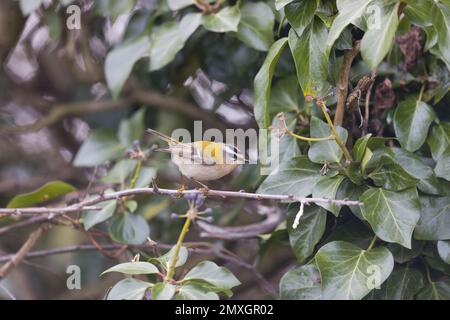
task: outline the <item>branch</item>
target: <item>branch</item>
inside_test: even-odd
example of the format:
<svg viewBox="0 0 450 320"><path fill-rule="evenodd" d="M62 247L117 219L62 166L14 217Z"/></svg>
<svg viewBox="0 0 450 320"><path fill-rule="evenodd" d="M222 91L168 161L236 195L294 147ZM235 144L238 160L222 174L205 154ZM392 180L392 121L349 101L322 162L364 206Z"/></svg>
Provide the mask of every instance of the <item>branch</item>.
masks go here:
<svg viewBox="0 0 450 320"><path fill-rule="evenodd" d="M209 190L206 191L194 189L181 191L173 189L151 188L134 188L106 194L101 194L75 204L65 207L45 208L47 207L35 207L15 209L5 208L0 208L0 215L16 215L21 213L32 214L46 214L55 213L53 214L74 212L82 210L91 210L97 208L92 206L105 201L123 198L135 195L152 194L175 196L190 194L202 194L213 197L230 198L244 198L258 200L269 200L280 201L303 202L304 204L315 203L330 203L338 205L356 206L362 204L361 202L347 199L339 200L324 198L310 198L291 195L265 194L260 194L241 191Z"/></svg>
<svg viewBox="0 0 450 320"><path fill-rule="evenodd" d="M345 110L345 106L347 98L349 78L351 66L354 59L360 50L360 41L356 41L352 49L350 50L345 50L344 57L339 76L339 80L336 110L334 120L334 125L338 126L342 126Z"/></svg>

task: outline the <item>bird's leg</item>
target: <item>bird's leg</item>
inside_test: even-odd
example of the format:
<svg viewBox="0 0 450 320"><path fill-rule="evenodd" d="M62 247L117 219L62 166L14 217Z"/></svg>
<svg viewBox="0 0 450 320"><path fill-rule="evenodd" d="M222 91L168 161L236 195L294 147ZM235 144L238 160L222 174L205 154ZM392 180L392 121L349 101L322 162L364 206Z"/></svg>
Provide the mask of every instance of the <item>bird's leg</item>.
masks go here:
<svg viewBox="0 0 450 320"><path fill-rule="evenodd" d="M202 186L199 190L205 195L207 195L207 194L209 191L209 187L204 184L201 182L195 179L191 179L197 183Z"/></svg>
<svg viewBox="0 0 450 320"><path fill-rule="evenodd" d="M180 184L178 189L177 190L177 195L175 195L179 198L182 198L184 196L185 186L184 176L181 173L180 178Z"/></svg>

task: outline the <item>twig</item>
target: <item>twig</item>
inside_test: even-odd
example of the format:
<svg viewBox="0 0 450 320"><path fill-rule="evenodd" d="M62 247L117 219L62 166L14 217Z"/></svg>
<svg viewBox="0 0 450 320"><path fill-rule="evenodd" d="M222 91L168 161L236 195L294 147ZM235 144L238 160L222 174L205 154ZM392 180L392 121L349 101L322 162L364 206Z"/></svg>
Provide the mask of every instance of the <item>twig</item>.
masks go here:
<svg viewBox="0 0 450 320"><path fill-rule="evenodd" d="M336 110L334 120L334 125L338 126L342 126L345 110L345 106L347 98L349 78L351 66L354 59L359 52L360 48L360 41L356 41L352 49L345 51L343 61L340 72L339 79Z"/></svg>
<svg viewBox="0 0 450 320"><path fill-rule="evenodd" d="M29 214L42 214L75 212L81 210L92 210L92 206L105 201L117 199L134 195L149 194L154 194L176 196L190 194L205 194L205 191L196 189L186 190L182 191L173 189L165 189L159 188L156 190L150 187L148 188L138 188L123 190L111 193L98 195L75 204L65 207L57 208L35 207L15 209L0 208L0 214L7 215L15 215L19 212L25 212ZM261 194L238 191L214 190L209 189L206 193L207 196L224 198L228 197L237 198L244 198L258 200L291 201L292 202L302 202L306 204L313 203L330 203L338 205L363 205L358 201L344 199L340 200L324 198L314 198L301 197L293 195L265 194Z"/></svg>
<svg viewBox="0 0 450 320"><path fill-rule="evenodd" d="M365 101L365 109L363 129L363 134L366 134L368 129L369 120L370 114L370 104L371 94L374 83L374 81L373 80L367 91ZM373 70L371 76L374 80L376 75L376 70Z"/></svg>
<svg viewBox="0 0 450 320"><path fill-rule="evenodd" d="M9 261L0 268L0 279L6 277L11 270L15 267L19 265L22 260L32 248L36 243L42 235L50 226L45 224L40 226L40 227L30 234L26 242L22 246L19 251L10 258Z"/></svg>

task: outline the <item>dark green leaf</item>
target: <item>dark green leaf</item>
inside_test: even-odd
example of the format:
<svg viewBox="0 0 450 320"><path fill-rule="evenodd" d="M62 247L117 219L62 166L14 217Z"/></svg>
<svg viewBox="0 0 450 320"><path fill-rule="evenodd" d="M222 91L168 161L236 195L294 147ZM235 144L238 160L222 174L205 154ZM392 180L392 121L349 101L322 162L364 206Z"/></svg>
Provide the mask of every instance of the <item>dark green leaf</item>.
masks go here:
<svg viewBox="0 0 450 320"><path fill-rule="evenodd" d="M100 180L105 183L124 183L128 177L132 174L135 168L137 163L135 160L128 159L124 159L119 161L118 161L105 177L104 177Z"/></svg>
<svg viewBox="0 0 450 320"><path fill-rule="evenodd" d="M448 264L450 264L450 241L446 240L448 241L438 241L437 246L437 248L439 255L444 262Z"/></svg>
<svg viewBox="0 0 450 320"><path fill-rule="evenodd" d="M399 192L394 192L378 188L371 188L361 195L360 200L364 203L361 208L363 216L367 220L378 237L385 241L390 242L398 243L408 248L411 248L411 239L413 231L420 217L420 204L416 189L414 188Z"/></svg>
<svg viewBox="0 0 450 320"><path fill-rule="evenodd" d="M148 225L145 219L141 216L136 214L128 213L119 213L114 215L111 221L109 228L109 233L112 239L117 242L129 244L141 244L145 242L149 236L150 230Z"/></svg>
<svg viewBox="0 0 450 320"><path fill-rule="evenodd" d="M327 141L313 142L308 152L308 156L310 160L316 163L336 163L340 162L343 154L337 143L333 140L329 140ZM312 115L310 125L310 133L311 137L319 138L322 137L327 137L331 135L331 130L328 124L317 118ZM343 142L345 143L348 135L347 130L341 127L336 127L337 132Z"/></svg>
<svg viewBox="0 0 450 320"><path fill-rule="evenodd" d="M175 297L176 300L219 300L219 296L214 292L204 288L203 287L199 285L189 284L183 284L177 289L179 289Z"/></svg>
<svg viewBox="0 0 450 320"><path fill-rule="evenodd" d="M273 43L263 64L254 79L254 115L258 124L261 129L267 129L271 123L269 115L269 106L271 86L272 79L275 68L283 49L287 43L288 38L282 38Z"/></svg>
<svg viewBox="0 0 450 320"><path fill-rule="evenodd" d="M306 156L297 156L281 164L278 170L268 176L260 186L257 192L263 194L284 194L288 195L290 194L302 197L310 195L314 186L321 176L320 171L321 167L309 161Z"/></svg>
<svg viewBox="0 0 450 320"><path fill-rule="evenodd" d="M30 207L37 204L49 201L56 198L60 197L68 193L76 191L76 188L64 182L60 181L52 181L47 183L38 189L28 193L20 194L11 199L7 205L7 208L17 208Z"/></svg>
<svg viewBox="0 0 450 320"><path fill-rule="evenodd" d="M319 207L315 206L305 208L302 216L296 229L293 229L292 225L300 206L292 206L288 212L287 221L289 237L289 241L293 251L299 262L302 263L312 254L316 245L322 237L325 230L327 216L325 210Z"/></svg>
<svg viewBox="0 0 450 320"><path fill-rule="evenodd" d="M290 76L280 80L276 83L271 91L270 96L270 114L276 115L280 112L288 112L292 111L297 112L300 110L300 88L296 76ZM293 129L297 120L295 116L293 120L285 119L289 129ZM286 118L289 118L289 114L285 114ZM284 137L281 143L287 138L288 137ZM279 119L273 118L273 122ZM289 125L292 123L294 125Z"/></svg>
<svg viewBox="0 0 450 320"><path fill-rule="evenodd" d="M325 25L319 18L315 17L311 23L300 36L292 28L289 33L289 44L296 67L297 77L304 95L305 96L317 97L319 95L325 94L330 85L327 83L328 73L328 59L325 53L325 43L327 35L327 30Z"/></svg>
<svg viewBox="0 0 450 320"><path fill-rule="evenodd" d="M145 108L141 108L140 110L136 112L128 119L122 120L119 125L118 138L123 145L130 148L135 140L139 140L141 136L144 131L144 124Z"/></svg>
<svg viewBox="0 0 450 320"><path fill-rule="evenodd" d="M299 2L298 1L288 4L284 9L286 17L292 27L296 32L298 36L301 36L304 31L314 18L314 14L317 9L318 1L314 0L304 0Z"/></svg>
<svg viewBox="0 0 450 320"><path fill-rule="evenodd" d="M127 278L122 280L115 284L109 293L107 299L110 300L142 300L144 296L147 289L153 285L152 283L146 282L139 280L131 278Z"/></svg>
<svg viewBox="0 0 450 320"><path fill-rule="evenodd" d="M320 280L320 275L317 268L313 263L292 269L283 276L280 281L280 295L282 300L320 300L322 295L321 293Z"/></svg>
<svg viewBox="0 0 450 320"><path fill-rule="evenodd" d="M147 262L136 261L134 262L128 262L119 264L112 267L104 271L101 275L111 272L118 272L131 275L146 274L154 274L159 272L159 271L156 266L152 264Z"/></svg>
<svg viewBox="0 0 450 320"><path fill-rule="evenodd" d="M426 139L430 125L436 116L432 108L424 102L418 100L408 99L400 103L397 108L394 115L394 128L399 141L402 147L409 151L413 152L417 150L422 146Z"/></svg>
<svg viewBox="0 0 450 320"><path fill-rule="evenodd" d="M437 125L433 126L427 140L429 146L432 154L433 159L436 161L443 155L446 150L450 149L450 122L441 122Z"/></svg>
<svg viewBox="0 0 450 320"><path fill-rule="evenodd" d="M437 32L438 36L438 46L443 60L446 64L448 69L450 70L450 3L442 1L433 1L433 7L431 13L433 24Z"/></svg>
<svg viewBox="0 0 450 320"><path fill-rule="evenodd" d="M191 280L199 280L207 282L212 285L216 288L221 289L230 289L236 286L241 284L239 280L226 268L217 266L214 262L208 261L203 261L195 267L188 272L182 281L185 282Z"/></svg>
<svg viewBox="0 0 450 320"><path fill-rule="evenodd" d="M421 210L421 216L414 233L414 238L421 240L445 240L450 239L450 197L446 197L426 196L420 196Z"/></svg>
<svg viewBox="0 0 450 320"><path fill-rule="evenodd" d="M114 132L103 130L98 130L92 131L88 138L84 141L75 158L73 161L74 166L81 167L90 167L102 164L109 160L113 160L123 155L125 148L122 144L119 143Z"/></svg>
<svg viewBox="0 0 450 320"><path fill-rule="evenodd" d="M152 288L152 300L170 300L175 294L176 290L176 286L172 284L161 282L160 283L156 283Z"/></svg>
<svg viewBox="0 0 450 320"><path fill-rule="evenodd" d="M412 242L412 248L408 249L400 245L393 243L389 243L386 247L390 250L394 257L395 262L402 264L411 260L419 256L422 252L422 250L424 246L424 242L422 241L418 241L413 239Z"/></svg>
<svg viewBox="0 0 450 320"><path fill-rule="evenodd" d="M312 196L315 198L319 198L336 199L337 193L339 188L345 177L339 174L338 176L331 178L325 176L320 178L314 187ZM331 212L336 216L338 216L341 207L335 204L331 203L316 203L320 206Z"/></svg>
<svg viewBox="0 0 450 320"><path fill-rule="evenodd" d="M382 289L384 292L383 298L389 300L412 300L419 290L423 287L424 281L422 273L416 269L410 268L407 266L401 267L395 269L389 277Z"/></svg>
<svg viewBox="0 0 450 320"><path fill-rule="evenodd" d="M266 4L262 2L257 2L255 3L245 3L241 8L241 19L239 23L237 35L238 39L239 39L249 46L257 50L267 51L273 42L273 30L275 18L272 9Z"/></svg>
<svg viewBox="0 0 450 320"><path fill-rule="evenodd" d="M394 261L391 253L387 249L383 247L367 250L363 250L353 244L341 241L336 241L324 245L316 254L316 263L319 269L321 277L323 294L323 299L332 299L343 300L341 299L357 300L361 299L368 294L371 290L380 285L386 280L392 271L394 265Z"/></svg>
<svg viewBox="0 0 450 320"><path fill-rule="evenodd" d="M447 151L443 153L436 163L436 168L435 166L434 171L437 177L443 178L449 181L450 181L450 149L447 150Z"/></svg>
<svg viewBox="0 0 450 320"><path fill-rule="evenodd" d="M366 134L366 135L358 139L355 144L353 148L353 154L356 162L361 162L363 158L365 152L370 138L371 138L372 134Z"/></svg>
<svg viewBox="0 0 450 320"><path fill-rule="evenodd" d="M203 16L202 24L204 28L210 31L215 32L228 32L232 31L237 32L239 23L241 16L240 10L238 4L233 6L229 6L222 9L218 12L214 14L209 14Z"/></svg>
<svg viewBox="0 0 450 320"><path fill-rule="evenodd" d="M450 280L443 280L445 281L433 282L429 283L417 296L417 299L422 300L450 300Z"/></svg>
<svg viewBox="0 0 450 320"><path fill-rule="evenodd" d="M107 220L114 215L116 208L116 200L110 200L112 201L107 201L100 204L98 205L103 208L99 211L95 210L89 211L84 212L82 220L85 230L88 230L94 226L102 222Z"/></svg>

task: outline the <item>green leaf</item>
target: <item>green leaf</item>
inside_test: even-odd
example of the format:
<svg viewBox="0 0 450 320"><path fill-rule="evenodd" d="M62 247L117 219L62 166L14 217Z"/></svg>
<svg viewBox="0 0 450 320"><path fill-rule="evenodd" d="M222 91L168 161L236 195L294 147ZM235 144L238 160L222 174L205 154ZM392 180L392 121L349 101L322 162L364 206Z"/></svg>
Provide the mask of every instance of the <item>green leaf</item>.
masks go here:
<svg viewBox="0 0 450 320"><path fill-rule="evenodd" d="M144 118L146 109L142 108L133 114L129 119L125 119L121 121L119 125L118 138L122 145L130 148L135 140L139 140L141 136L144 131Z"/></svg>
<svg viewBox="0 0 450 320"><path fill-rule="evenodd" d="M437 248L439 255L444 262L448 264L450 264L450 241L446 240L448 241L438 241L437 246Z"/></svg>
<svg viewBox="0 0 450 320"><path fill-rule="evenodd" d="M148 187L152 181L156 176L157 171L156 169L151 167L143 166L141 169L139 176L137 180L136 185L137 188Z"/></svg>
<svg viewBox="0 0 450 320"><path fill-rule="evenodd" d="M447 151L443 153L439 159L437 160L436 165L434 169L434 171L437 177L443 178L449 181L450 181L450 149L447 150Z"/></svg>
<svg viewBox="0 0 450 320"><path fill-rule="evenodd" d="M177 300L219 300L219 296L214 292L210 291L206 289L201 286L192 284L183 284L178 288L179 290L175 296L176 301Z"/></svg>
<svg viewBox="0 0 450 320"><path fill-rule="evenodd" d="M432 25L431 13L432 9L432 0L424 0L422 1L408 1L407 5L403 11L410 22L419 26L423 28Z"/></svg>
<svg viewBox="0 0 450 320"><path fill-rule="evenodd" d="M358 139L355 144L353 148L353 152L354 158L356 162L361 162L363 158L370 138L371 138L372 134L366 134L366 135Z"/></svg>
<svg viewBox="0 0 450 320"><path fill-rule="evenodd" d="M201 24L202 18L202 14L200 13L189 13L191 14L186 14L180 21L179 26L179 30L180 36L183 42L184 43L185 43Z"/></svg>
<svg viewBox="0 0 450 320"><path fill-rule="evenodd" d="M300 109L300 88L297 80L295 75L293 75L282 79L276 82L271 91L270 96L270 103L269 101L270 109L270 115L275 115L281 112L292 112L290 111L298 112ZM293 129L297 120L295 117L290 122L289 114L285 114L288 128ZM289 137L284 136L280 143L284 143L282 142ZM273 121L274 122L279 119L274 116ZM289 122L294 123L291 126ZM275 125L282 125L279 123Z"/></svg>
<svg viewBox="0 0 450 320"><path fill-rule="evenodd" d="M258 189L257 193L266 194L284 194L288 195L291 194L295 196L304 197L310 195L314 186L321 176L320 171L321 167L309 161L306 156L297 156L299 157L294 157L282 163L277 171L268 176L260 186Z"/></svg>
<svg viewBox="0 0 450 320"><path fill-rule="evenodd" d="M432 282L425 287L417 296L417 299L422 300L450 300L450 280L443 280L445 281Z"/></svg>
<svg viewBox="0 0 450 320"><path fill-rule="evenodd" d="M401 267L395 269L389 277L382 289L384 292L383 298L389 300L413 300L418 291L423 287L424 281L422 273L416 269L410 268L407 266Z"/></svg>
<svg viewBox="0 0 450 320"><path fill-rule="evenodd" d="M103 208L99 211L95 210L89 211L87 211L83 213L83 217L82 219L84 227L86 231L93 227L94 226L102 222L107 220L114 215L116 208L116 200L110 200L112 201L107 201L100 204L98 205Z"/></svg>
<svg viewBox="0 0 450 320"><path fill-rule="evenodd" d="M120 213L113 216L109 228L109 233L112 239L117 242L121 243L132 244L141 244L145 242L149 236L150 232L149 226L144 218L140 215L129 213Z"/></svg>
<svg viewBox="0 0 450 320"><path fill-rule="evenodd" d="M380 1L382 0L374 2L373 7L374 16L371 20L372 23L368 23L368 28L361 41L361 54L363 59L371 69L375 69L384 58L392 46L399 21L398 16L398 8L400 4L399 2L392 3L388 1Z"/></svg>
<svg viewBox="0 0 450 320"><path fill-rule="evenodd" d="M289 44L296 67L297 77L300 85L305 96L317 97L318 95L325 94L329 86L327 81L328 75L328 59L325 53L325 43L327 35L327 30L325 25L319 18L315 17L311 23L300 36L292 28L289 32Z"/></svg>
<svg viewBox="0 0 450 320"><path fill-rule="evenodd" d="M118 97L126 80L127 80L135 63L142 58L149 56L151 47L150 38L146 35L142 35L131 40L111 50L107 55L105 62L105 75L108 86L114 98Z"/></svg>
<svg viewBox="0 0 450 320"><path fill-rule="evenodd" d="M124 159L119 161L114 165L114 167L108 172L109 173L100 180L104 183L111 183L113 184L124 183L134 170L137 164L135 160L128 159Z"/></svg>
<svg viewBox="0 0 450 320"><path fill-rule="evenodd" d="M311 146L308 152L308 156L311 161L317 163L336 163L340 162L343 154L337 143L333 140L326 140L328 141L312 142ZM310 123L310 133L311 137L319 138L320 137L327 137L331 135L331 130L327 123L324 122L318 118L312 116ZM348 134L346 129L338 126L337 125L336 129L339 136L344 143L346 142Z"/></svg>
<svg viewBox="0 0 450 320"><path fill-rule="evenodd" d="M275 0L275 6L276 10L279 10L286 6L288 4L294 1L295 0Z"/></svg>
<svg viewBox="0 0 450 320"><path fill-rule="evenodd" d="M431 13L433 24L437 32L438 36L438 46L443 60L446 64L448 69L450 70L450 3L442 1L433 1L433 7Z"/></svg>
<svg viewBox="0 0 450 320"><path fill-rule="evenodd" d="M44 0L20 0L20 8L22 12L23 15L26 16L30 14L40 7L43 1Z"/></svg>
<svg viewBox="0 0 450 320"><path fill-rule="evenodd" d="M314 264L310 264L302 266L290 270L280 279L280 295L282 300L320 300L322 296L320 284L320 275L317 268Z"/></svg>
<svg viewBox="0 0 450 320"><path fill-rule="evenodd" d="M226 268L217 266L214 262L208 261L202 261L195 267L189 271L183 279L182 282L186 282L190 280L199 280L207 282L213 286L218 289L230 289L236 286L241 284L239 280Z"/></svg>
<svg viewBox="0 0 450 320"><path fill-rule="evenodd" d="M52 181L45 184L39 188L33 191L28 193L20 194L16 196L7 203L7 208L20 208L29 207L41 203L49 201L62 196L68 193L76 191L76 188L71 185L61 181Z"/></svg>
<svg viewBox="0 0 450 320"><path fill-rule="evenodd" d="M171 300L172 298L175 294L176 290L176 286L168 283L160 282L161 283L156 283L152 288L152 300Z"/></svg>
<svg viewBox="0 0 450 320"><path fill-rule="evenodd" d="M131 278L127 278L122 280L115 284L109 293L107 297L108 300L142 300L144 296L147 289L153 285L152 283L146 282L139 280Z"/></svg>
<svg viewBox="0 0 450 320"><path fill-rule="evenodd" d="M337 0L336 4L339 11L338 16L334 20L329 33L326 41L327 49L327 54L328 56L334 43L338 38L343 31L350 23L354 23L357 19L361 17L366 13L366 9L368 5L373 1L371 0Z"/></svg>
<svg viewBox="0 0 450 320"><path fill-rule="evenodd" d="M315 260L320 272L324 299L351 300L357 300L361 299L365 296L374 288L382 284L388 277L393 270L394 262L392 255L386 248L382 247L367 250L363 250L353 244L341 241L335 241L325 245L317 252Z"/></svg>
<svg viewBox="0 0 450 320"><path fill-rule="evenodd" d="M179 10L191 5L195 4L195 0L167 0L168 5L170 9L174 11Z"/></svg>
<svg viewBox="0 0 450 320"><path fill-rule="evenodd" d="M404 170L405 169L388 154L383 154L380 159L378 167L372 172L367 176L374 181L375 185L383 187L385 189L396 191L400 191L418 185L419 180L414 177Z"/></svg>
<svg viewBox="0 0 450 320"><path fill-rule="evenodd" d="M134 262L128 262L119 264L112 267L104 271L101 275L111 272L119 272L125 274L133 275L146 274L154 274L159 272L159 271L156 266L148 262L144 262L136 261Z"/></svg>
<svg viewBox="0 0 450 320"><path fill-rule="evenodd" d="M172 257L175 253L175 247L172 247L168 252L158 258L157 261L166 269L168 269L168 266ZM178 259L176 263L175 267L179 267L184 265L186 263L189 254L187 248L182 246L178 254Z"/></svg>
<svg viewBox="0 0 450 320"><path fill-rule="evenodd" d="M112 0L97 0L95 6L96 4L96 11L100 13L101 15L106 16L110 16L113 22L121 15L125 15L131 12L135 4L136 0L124 0L120 1Z"/></svg>
<svg viewBox="0 0 450 320"><path fill-rule="evenodd" d="M83 143L73 161L73 165L77 167L90 167L102 164L109 160L114 160L124 154L125 147L119 143L114 132L101 129L92 131L88 138Z"/></svg>
<svg viewBox="0 0 450 320"><path fill-rule="evenodd" d="M446 197L426 196L420 196L421 210L421 216L414 233L414 238L421 240L445 240L450 239L450 197Z"/></svg>
<svg viewBox="0 0 450 320"><path fill-rule="evenodd" d="M180 35L179 27L178 23L170 21L165 23L158 27L151 37L150 60L150 71L158 70L164 67L168 64L174 59L176 55L183 47L184 43Z"/></svg>
<svg viewBox="0 0 450 320"><path fill-rule="evenodd" d="M270 126L269 107L271 85L273 74L275 70L275 67L282 52L288 40L287 38L282 38L273 43L271 46L264 62L254 79L254 115L260 129L266 129Z"/></svg>
<svg viewBox="0 0 450 320"><path fill-rule="evenodd" d="M413 152L419 149L423 144L427 136L430 125L436 116L432 108L424 102L418 100L408 99L400 103L397 108L394 115L394 128L398 139L402 147L409 151Z"/></svg>
<svg viewBox="0 0 450 320"><path fill-rule="evenodd" d="M390 250L394 257L395 262L402 264L411 260L419 256L422 252L422 250L424 246L424 242L422 241L418 241L413 239L412 242L412 248L408 249L398 244L390 243L386 247Z"/></svg>
<svg viewBox="0 0 450 320"><path fill-rule="evenodd" d="M296 205L291 207L287 214L287 228L289 236L289 241L293 251L299 262L302 263L314 252L314 248L323 236L325 229L327 216L325 210L316 206L306 207L302 216L296 229L292 228L295 217L300 207Z"/></svg>
<svg viewBox="0 0 450 320"><path fill-rule="evenodd" d="M214 14L203 15L202 23L203 27L209 31L216 32L231 32L229 31L237 32L240 19L241 19L241 13L238 4L226 7L222 9L218 12Z"/></svg>
<svg viewBox="0 0 450 320"><path fill-rule="evenodd" d="M436 161L443 155L446 150L450 149L450 122L441 122L434 126L433 126L427 139L427 143L431 151L433 159Z"/></svg>
<svg viewBox="0 0 450 320"><path fill-rule="evenodd" d="M271 8L266 4L262 2L258 2L254 3L245 3L241 8L241 19L238 27L237 38L249 46L257 50L264 51L268 50L273 42L273 30L275 17Z"/></svg>
<svg viewBox="0 0 450 320"><path fill-rule="evenodd" d="M420 205L416 189L414 188L399 192L394 192L378 188L371 188L361 195L360 200L364 203L361 208L363 216L367 220L378 237L385 241L390 242L398 243L410 249L411 247L411 236L420 216Z"/></svg>
<svg viewBox="0 0 450 320"><path fill-rule="evenodd" d="M290 24L297 34L297 35L301 36L306 28L310 24L314 17L314 13L316 12L318 1L314 0L304 0L300 2L294 2L287 5L284 10L286 17Z"/></svg>
<svg viewBox="0 0 450 320"><path fill-rule="evenodd" d="M315 198L319 198L336 199L337 197L338 190L341 184L345 178L343 175L339 175L331 178L325 176L320 178L314 187L312 196ZM331 212L336 216L338 216L341 207L333 203L316 203L320 206Z"/></svg>

